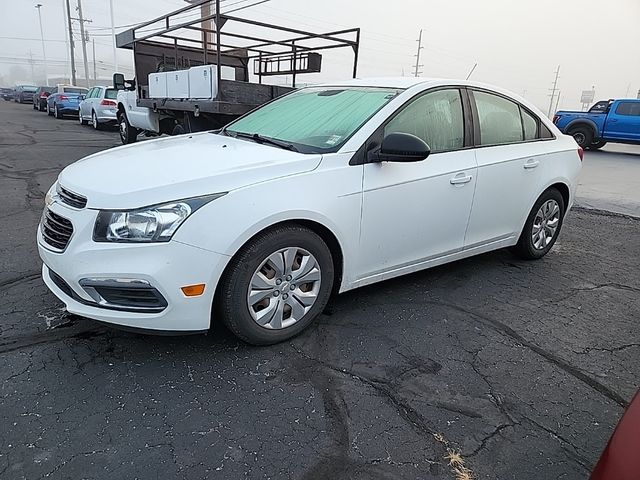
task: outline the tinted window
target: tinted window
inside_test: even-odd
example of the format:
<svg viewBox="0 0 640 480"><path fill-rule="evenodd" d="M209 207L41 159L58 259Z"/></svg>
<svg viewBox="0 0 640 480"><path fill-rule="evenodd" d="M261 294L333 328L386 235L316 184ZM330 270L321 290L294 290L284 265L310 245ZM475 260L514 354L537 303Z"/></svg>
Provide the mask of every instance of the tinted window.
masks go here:
<svg viewBox="0 0 640 480"><path fill-rule="evenodd" d="M532 140L538 138L538 121L531 115L523 109L521 109L523 125L524 129L524 140Z"/></svg>
<svg viewBox="0 0 640 480"><path fill-rule="evenodd" d="M555 138L553 134L546 125L544 125L541 121L540 128L540 138L545 139L550 139Z"/></svg>
<svg viewBox="0 0 640 480"><path fill-rule="evenodd" d="M77 94L86 94L88 89L82 88L64 87L63 89L64 93Z"/></svg>
<svg viewBox="0 0 640 480"><path fill-rule="evenodd" d="M640 116L640 102L621 102L616 109L616 114L620 115L635 116Z"/></svg>
<svg viewBox="0 0 640 480"><path fill-rule="evenodd" d="M119 92L115 89L107 89L104 97L107 99L116 99L117 97L117 92Z"/></svg>
<svg viewBox="0 0 640 480"><path fill-rule="evenodd" d="M480 145L492 145L518 142L523 140L523 128L520 113L520 107L515 103L502 97L484 92L474 91L473 94L476 104L479 118L480 128Z"/></svg>
<svg viewBox="0 0 640 480"><path fill-rule="evenodd" d="M415 135L425 141L434 153L464 148L464 123L461 96L458 89L450 90L441 90L425 94L414 100L400 111L386 126L384 132L385 136L390 133L407 133Z"/></svg>

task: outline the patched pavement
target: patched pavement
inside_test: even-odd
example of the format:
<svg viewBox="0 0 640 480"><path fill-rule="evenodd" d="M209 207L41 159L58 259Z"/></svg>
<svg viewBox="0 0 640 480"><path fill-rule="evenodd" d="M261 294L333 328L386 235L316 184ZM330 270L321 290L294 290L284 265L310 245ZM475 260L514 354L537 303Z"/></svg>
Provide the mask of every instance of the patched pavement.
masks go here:
<svg viewBox="0 0 640 480"><path fill-rule="evenodd" d="M73 120L59 121L21 105L0 101L0 340L0 479L69 478L136 478L455 479L446 457L455 452L477 479L586 479L624 408L640 384L640 219L577 209L569 214L558 243L547 257L537 262L522 262L504 250L339 295L311 330L291 341L271 347L253 348L239 342L217 324L208 336L162 337L136 335L109 329L68 314L40 280L35 235L45 192L62 167L86 155L119 144L116 132L95 132Z"/></svg>

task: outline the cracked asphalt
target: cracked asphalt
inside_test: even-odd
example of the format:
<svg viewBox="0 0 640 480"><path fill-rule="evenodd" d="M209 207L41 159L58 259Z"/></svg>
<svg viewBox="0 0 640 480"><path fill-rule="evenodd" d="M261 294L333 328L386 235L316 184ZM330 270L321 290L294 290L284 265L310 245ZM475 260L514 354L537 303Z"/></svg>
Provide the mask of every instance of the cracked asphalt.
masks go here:
<svg viewBox="0 0 640 480"><path fill-rule="evenodd" d="M88 154L119 144L116 132L94 132L73 120L59 121L23 105L0 101L0 337L0 479L206 478L379 479L455 479L445 455L458 452L476 479L585 479L627 404L640 384L640 219L594 211L574 210L568 217L557 245L547 257L537 262L521 262L506 251L495 252L337 296L312 329L290 342L262 349L241 344L217 324L207 336L155 337L120 332L65 313L62 304L46 289L39 276L40 263L35 246L35 233L42 209L44 193L64 166Z"/></svg>

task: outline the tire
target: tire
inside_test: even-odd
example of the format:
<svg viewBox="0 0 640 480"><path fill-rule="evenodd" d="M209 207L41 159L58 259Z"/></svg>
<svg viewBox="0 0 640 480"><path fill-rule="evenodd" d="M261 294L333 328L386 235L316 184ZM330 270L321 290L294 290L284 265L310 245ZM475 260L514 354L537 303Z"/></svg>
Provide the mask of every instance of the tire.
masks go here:
<svg viewBox="0 0 640 480"><path fill-rule="evenodd" d="M39 109L38 108L34 102L33 104L33 109L35 110Z"/></svg>
<svg viewBox="0 0 640 480"><path fill-rule="evenodd" d="M570 131L570 135L572 135L580 147L587 149L593 142L593 132L591 128L587 126L577 126Z"/></svg>
<svg viewBox="0 0 640 480"><path fill-rule="evenodd" d="M554 188L550 188L543 193L535 203L526 221L517 244L512 251L518 256L527 260L532 260L539 259L546 255L555 243L560 233L563 222L565 212L565 208L564 200L560 192ZM543 223L542 228L538 231L544 231L545 237L538 246L534 242L534 232L539 223ZM547 216L551 209L545 213L546 205L557 206L557 215L551 215ZM555 230L548 241L550 231L553 227L555 224ZM540 240L540 235L536 237ZM557 218L555 222L553 220Z"/></svg>
<svg viewBox="0 0 640 480"><path fill-rule="evenodd" d="M54 104L54 114L55 118L60 119L64 118L63 117L63 115L58 109L57 104Z"/></svg>
<svg viewBox="0 0 640 480"><path fill-rule="evenodd" d="M594 141L589 147L590 150L598 150L607 144L607 142L602 140L598 140L600 141Z"/></svg>
<svg viewBox="0 0 640 480"><path fill-rule="evenodd" d="M91 123L95 131L96 130L100 130L102 129L102 125L99 122L96 115L95 111L92 111L92 118Z"/></svg>
<svg viewBox="0 0 640 480"><path fill-rule="evenodd" d="M43 105L43 104L41 101L38 106L38 110L41 112L45 111L46 109L46 104Z"/></svg>
<svg viewBox="0 0 640 480"><path fill-rule="evenodd" d="M47 103L47 112L49 116L53 116L53 113L51 109Z"/></svg>
<svg viewBox="0 0 640 480"><path fill-rule="evenodd" d="M313 231L297 226L279 226L258 235L248 242L233 258L221 280L218 292L216 309L227 328L243 341L255 345L270 345L292 338L307 328L324 309L332 292L334 280L334 267L331 253L325 242ZM250 285L261 267L272 274L271 280L265 275L261 276L269 283L265 297L257 296L257 302L251 307L249 297ZM280 251L293 252L293 269L278 272L277 267L273 268L269 258L285 258L278 256ZM301 271L305 267L304 262L313 263L320 271L313 269L301 277L305 279L318 278L314 281L296 284L296 263ZM267 326L261 326L255 318L262 309L265 313L261 320L267 319ZM305 307L303 302L308 302L315 294L315 300ZM294 318L294 310L291 305L296 307L298 318ZM269 315L272 310L276 315Z"/></svg>
<svg viewBox="0 0 640 480"><path fill-rule="evenodd" d="M81 111L79 109L78 117L80 125L86 126L88 123L87 121L83 119Z"/></svg>
<svg viewBox="0 0 640 480"><path fill-rule="evenodd" d="M136 142L139 133L138 129L132 127L128 121L126 114L122 111L118 116L118 122L119 132L120 138L123 144L130 144Z"/></svg>

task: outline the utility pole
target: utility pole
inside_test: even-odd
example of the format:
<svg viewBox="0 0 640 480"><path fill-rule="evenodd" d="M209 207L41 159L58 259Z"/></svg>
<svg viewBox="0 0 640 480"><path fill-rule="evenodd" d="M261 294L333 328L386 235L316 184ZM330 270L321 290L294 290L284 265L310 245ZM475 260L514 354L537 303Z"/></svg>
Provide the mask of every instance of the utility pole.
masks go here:
<svg viewBox="0 0 640 480"><path fill-rule="evenodd" d="M93 68L93 72L94 84L97 84L97 76L96 59L95 42L95 38L93 38L92 41L92 48Z"/></svg>
<svg viewBox="0 0 640 480"><path fill-rule="evenodd" d="M42 4L38 4L34 6L38 10L39 24L41 36L42 47L44 63L45 85L49 86L48 85L48 67L45 46L43 31L41 14L41 10Z"/></svg>
<svg viewBox="0 0 640 480"><path fill-rule="evenodd" d="M114 13L113 0L110 0L110 15L111 23L112 45L112 51L114 66L114 71L118 73L118 64L116 50L115 24L114 17Z"/></svg>
<svg viewBox="0 0 640 480"><path fill-rule="evenodd" d="M81 0L77 0L77 8L80 25L81 38L82 44L83 58L85 78L86 86L89 87L89 74L87 54L86 47L86 43L87 39L85 35L84 23L85 21L83 18Z"/></svg>
<svg viewBox="0 0 640 480"><path fill-rule="evenodd" d="M475 63L468 75L467 74L466 80L470 80L469 79L477 67L478 65L478 63Z"/></svg>
<svg viewBox="0 0 640 480"><path fill-rule="evenodd" d="M555 97L555 94L557 90L557 83L559 78L560 64L555 72L555 77L551 95L550 105L549 106L548 117L551 117L552 113L553 105Z"/></svg>
<svg viewBox="0 0 640 480"><path fill-rule="evenodd" d="M559 103L561 95L561 91L558 91L558 94L555 107L555 110L557 113L558 109Z"/></svg>
<svg viewBox="0 0 640 480"><path fill-rule="evenodd" d="M419 35L419 37L417 41L418 43L417 54L415 55L416 59L416 62L414 72L414 77L418 77L422 72L418 71L420 67L424 67L420 63L420 53L423 48L422 43L422 35L423 31L421 28Z"/></svg>
<svg viewBox="0 0 640 480"><path fill-rule="evenodd" d="M74 49L73 32L72 28L71 15L69 0L65 0L66 4L67 19L68 25L70 48L71 70L71 81L72 85L77 85L76 70L75 66Z"/></svg>
<svg viewBox="0 0 640 480"><path fill-rule="evenodd" d="M29 61L31 68L31 79L33 84L35 84L36 83L35 79L34 64L33 58L33 54L31 50L29 50L29 55L30 59Z"/></svg>
<svg viewBox="0 0 640 480"><path fill-rule="evenodd" d="M68 81L71 82L71 75L69 57L69 41L68 34L69 33L65 32L65 67L67 70L68 77ZM63 24L64 26L67 22L67 12L65 4L66 4L65 0L62 0Z"/></svg>

